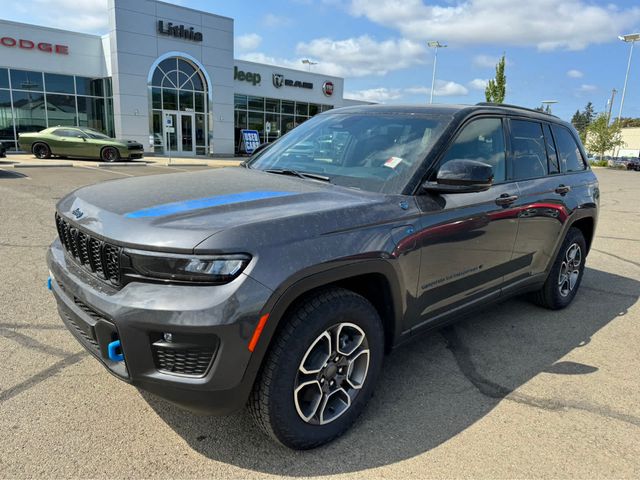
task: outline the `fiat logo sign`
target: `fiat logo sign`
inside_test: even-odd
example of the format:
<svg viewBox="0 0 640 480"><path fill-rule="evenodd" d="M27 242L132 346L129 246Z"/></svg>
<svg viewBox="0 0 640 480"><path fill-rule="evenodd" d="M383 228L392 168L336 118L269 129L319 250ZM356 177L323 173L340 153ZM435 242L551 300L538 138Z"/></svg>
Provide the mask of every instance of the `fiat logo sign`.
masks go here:
<svg viewBox="0 0 640 480"><path fill-rule="evenodd" d="M334 90L334 86L333 82L329 81L325 81L322 87L322 90L325 96L330 97L328 96L332 96Z"/></svg>

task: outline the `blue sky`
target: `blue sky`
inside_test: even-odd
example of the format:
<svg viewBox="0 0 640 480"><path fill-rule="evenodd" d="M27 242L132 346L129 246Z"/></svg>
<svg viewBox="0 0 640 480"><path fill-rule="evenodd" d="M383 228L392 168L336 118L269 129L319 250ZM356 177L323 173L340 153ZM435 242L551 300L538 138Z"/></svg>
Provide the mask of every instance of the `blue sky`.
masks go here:
<svg viewBox="0 0 640 480"><path fill-rule="evenodd" d="M504 51L507 58L507 102L532 107L538 106L542 100L558 100L552 111L566 119L591 100L598 111L603 111L613 88L618 90L613 111L617 115L630 46L616 39L618 34L640 32L640 5L637 1L539 0L524 2L512 0L265 0L258 2L235 2L215 0L182 0L174 3L234 18L236 36L235 57L305 69L300 60L306 57L318 62L312 70L345 77L346 96L388 103L426 103L431 84L433 53L426 46L427 40L438 40L449 47L439 51L435 101L442 103L473 103L484 100L484 83L494 75L495 62ZM4 0L1 18L97 33L106 33L106 0ZM636 47L622 116L640 117L640 45Z"/></svg>

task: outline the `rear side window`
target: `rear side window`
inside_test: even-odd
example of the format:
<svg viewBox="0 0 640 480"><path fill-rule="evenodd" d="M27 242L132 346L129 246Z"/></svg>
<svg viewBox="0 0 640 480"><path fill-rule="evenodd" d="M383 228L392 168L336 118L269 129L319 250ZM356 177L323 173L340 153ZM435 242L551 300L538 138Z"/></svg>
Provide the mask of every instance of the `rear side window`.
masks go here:
<svg viewBox="0 0 640 480"><path fill-rule="evenodd" d="M64 129L57 129L52 132L53 135L55 135L63 137L76 137L81 134L80 133L80 132L74 130Z"/></svg>
<svg viewBox="0 0 640 480"><path fill-rule="evenodd" d="M548 172L546 146L541 123L531 121L519 120L511 120L511 145L513 154L512 161L513 176L514 180L520 180L545 176Z"/></svg>
<svg viewBox="0 0 640 480"><path fill-rule="evenodd" d="M555 145L553 136L550 129L549 125L545 124L543 128L544 128L544 133L546 144L548 160L549 174L555 174L560 172L559 161Z"/></svg>
<svg viewBox="0 0 640 480"><path fill-rule="evenodd" d="M561 126L553 125L553 131L561 163L563 166L565 172L583 171L587 168L581 154L580 150L573 136L567 128Z"/></svg>
<svg viewBox="0 0 640 480"><path fill-rule="evenodd" d="M492 165L494 176L494 183L502 182L506 179L505 159L505 147L504 132L501 118L482 118L470 122L460 132L442 160L440 165L453 160L466 159L475 160Z"/></svg>

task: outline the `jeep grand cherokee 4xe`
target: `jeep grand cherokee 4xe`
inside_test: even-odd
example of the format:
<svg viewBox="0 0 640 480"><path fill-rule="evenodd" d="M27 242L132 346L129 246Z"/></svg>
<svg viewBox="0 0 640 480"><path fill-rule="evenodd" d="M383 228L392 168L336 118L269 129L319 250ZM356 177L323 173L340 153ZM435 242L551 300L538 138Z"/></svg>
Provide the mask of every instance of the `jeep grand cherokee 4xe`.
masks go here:
<svg viewBox="0 0 640 480"><path fill-rule="evenodd" d="M372 395L385 352L423 331L434 329L479 305L529 291L541 306L556 310L570 304L579 288L597 219L599 192L597 180L585 161L586 155L573 128L556 117L516 107L479 104L475 106L402 107L380 106L349 107L317 115L263 150L240 167L123 179L81 188L59 201L55 218L59 235L47 252L52 287L62 319L76 339L116 377L193 411L223 415L247 405L260 427L274 439L291 448L306 449L330 441L349 428Z"/></svg>

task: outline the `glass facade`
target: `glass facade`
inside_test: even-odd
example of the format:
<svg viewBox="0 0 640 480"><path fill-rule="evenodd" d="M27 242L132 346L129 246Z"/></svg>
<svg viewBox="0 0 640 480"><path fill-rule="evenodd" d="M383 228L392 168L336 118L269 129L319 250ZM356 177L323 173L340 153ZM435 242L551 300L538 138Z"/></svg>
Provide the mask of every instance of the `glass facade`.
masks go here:
<svg viewBox="0 0 640 480"><path fill-rule="evenodd" d="M207 125L208 117L207 86L205 76L196 65L185 59L178 57L170 57L161 61L153 72L150 90L152 111L150 124L154 141L154 153L166 154L165 144L169 146L171 152L202 155L206 155L209 141ZM172 126L167 128L162 118L171 117Z"/></svg>
<svg viewBox="0 0 640 480"><path fill-rule="evenodd" d="M60 125L69 126L87 126L103 132L110 136L114 136L113 105L111 94L111 78L91 78L42 72L0 68L0 141L10 150L17 149L17 134L25 132L35 132L48 127Z"/></svg>
<svg viewBox="0 0 640 480"><path fill-rule="evenodd" d="M239 151L241 136L239 132L243 129L258 130L261 142L269 142L273 141L318 113L330 110L334 106L310 103L236 94L234 100L235 146L237 152ZM267 122L270 124L270 131L267 136L266 129Z"/></svg>

